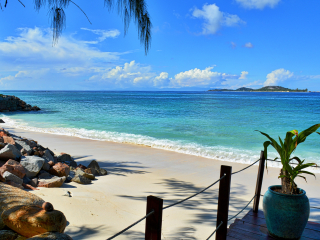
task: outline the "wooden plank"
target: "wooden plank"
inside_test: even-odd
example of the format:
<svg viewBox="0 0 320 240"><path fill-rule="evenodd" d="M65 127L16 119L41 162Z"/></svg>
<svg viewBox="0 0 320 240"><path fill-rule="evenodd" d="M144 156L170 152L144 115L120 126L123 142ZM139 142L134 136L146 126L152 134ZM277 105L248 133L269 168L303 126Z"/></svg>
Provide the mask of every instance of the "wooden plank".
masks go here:
<svg viewBox="0 0 320 240"><path fill-rule="evenodd" d="M227 236L227 240L239 240L235 238L230 236Z"/></svg>
<svg viewBox="0 0 320 240"><path fill-rule="evenodd" d="M256 213L254 213L251 209L245 216L244 218L247 217L246 219L248 218L247 215L254 217L260 218L261 219L265 219L264 216L264 215L263 211L260 210ZM306 229L314 230L320 232L320 224L315 222L311 222L309 221L306 226Z"/></svg>
<svg viewBox="0 0 320 240"><path fill-rule="evenodd" d="M255 213L255 211L254 213L252 209L245 215L255 216L253 217L264 218L262 219L266 218L264 216L264 214L262 210L259 210L259 211Z"/></svg>
<svg viewBox="0 0 320 240"><path fill-rule="evenodd" d="M266 226L266 222L264 218L262 218L263 212L261 211L260 210L257 214L252 212L253 211L249 211L241 220L237 220L237 222L240 222L258 226ZM320 240L320 233L318 227L319 224L311 222L308 222L308 223L302 235L303 238L310 239L316 239ZM233 228L234 228L233 224L232 227Z"/></svg>
<svg viewBox="0 0 320 240"><path fill-rule="evenodd" d="M230 229L237 231L237 229L240 229L249 233L250 233L255 236L255 235L268 236L268 231L266 225L260 225L262 226L257 225L253 225L249 223L243 221L239 219L237 219L232 225L232 227L230 224ZM304 232L304 233L300 240L304 240L302 239L309 240L318 240L320 239L320 235L317 232L308 230Z"/></svg>
<svg viewBox="0 0 320 240"><path fill-rule="evenodd" d="M274 240L273 238L267 235L254 234L254 233L246 231L241 229L235 228L229 230L227 235L229 238L229 236L237 239L248 240Z"/></svg>

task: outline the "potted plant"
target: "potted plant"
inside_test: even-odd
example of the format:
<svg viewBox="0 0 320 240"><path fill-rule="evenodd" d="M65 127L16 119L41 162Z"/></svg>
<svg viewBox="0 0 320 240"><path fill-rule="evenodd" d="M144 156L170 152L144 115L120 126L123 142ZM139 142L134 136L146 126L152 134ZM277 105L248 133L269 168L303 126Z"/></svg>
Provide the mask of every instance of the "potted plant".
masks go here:
<svg viewBox="0 0 320 240"><path fill-rule="evenodd" d="M279 137L279 143L267 134L260 131L258 131L270 140L264 142L264 155L267 160L267 150L270 145L278 152L282 166L279 177L281 180L281 185L274 185L269 187L263 198L263 209L269 234L274 237L282 239L299 239L301 236L308 221L310 210L309 201L304 190L297 187L295 180L296 177L300 177L306 180L305 176L301 174L307 174L315 176L314 174L305 170L305 168L316 165L315 163L306 163L298 157L291 157L298 145L306 140L307 136L317 131L320 126L320 124L316 124L305 130L299 133L297 130L288 131L284 140ZM279 159L277 156L274 160Z"/></svg>

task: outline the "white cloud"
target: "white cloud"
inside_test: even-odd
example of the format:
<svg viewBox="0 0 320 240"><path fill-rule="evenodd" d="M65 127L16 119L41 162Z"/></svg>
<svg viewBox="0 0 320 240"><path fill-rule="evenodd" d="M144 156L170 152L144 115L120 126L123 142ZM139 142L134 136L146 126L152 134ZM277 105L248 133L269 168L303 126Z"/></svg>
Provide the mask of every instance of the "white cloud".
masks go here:
<svg viewBox="0 0 320 240"><path fill-rule="evenodd" d="M249 42L245 44L244 47L249 48L253 48L253 44L250 42Z"/></svg>
<svg viewBox="0 0 320 240"><path fill-rule="evenodd" d="M282 82L291 78L295 75L294 74L288 70L282 68L273 71L267 75L267 79L264 83L264 86L274 86L278 84L280 82Z"/></svg>
<svg viewBox="0 0 320 240"><path fill-rule="evenodd" d="M116 38L120 35L120 31L116 29L110 30L91 29L85 28L80 28L83 30L90 31L95 34L100 35L100 38L99 36L98 41L89 41L86 43L91 43L95 44L96 43L101 42L108 38Z"/></svg>
<svg viewBox="0 0 320 240"><path fill-rule="evenodd" d="M252 9L262 9L266 7L268 7L272 8L276 6L280 1L281 0L236 0L239 4L245 8Z"/></svg>
<svg viewBox="0 0 320 240"><path fill-rule="evenodd" d="M159 76L155 77L155 78L153 82L154 82L154 86L162 86L168 78L168 73L166 72L161 72Z"/></svg>
<svg viewBox="0 0 320 240"><path fill-rule="evenodd" d="M126 63L122 66L117 66L113 68L109 69L102 70L100 69L99 73L90 77L88 81L101 81L110 83L119 87L128 87L139 84L142 85L153 85L153 78L157 75L151 71L151 66L144 66L134 61L129 62L131 63Z"/></svg>
<svg viewBox="0 0 320 240"><path fill-rule="evenodd" d="M200 18L204 19L202 34L214 34L219 30L221 26L227 26L229 27L238 25L240 23L246 23L240 19L237 15L233 15L228 13L225 13L220 11L218 6L214 4L208 5L209 4L204 4L201 10L197 8L193 9L192 15L193 17Z"/></svg>
<svg viewBox="0 0 320 240"><path fill-rule="evenodd" d="M9 76L1 78L0 79L0 83L2 84L6 81L11 81L15 79L15 77L11 75L9 75Z"/></svg>
<svg viewBox="0 0 320 240"><path fill-rule="evenodd" d="M248 72L246 71L242 71L241 73L241 77L240 75L239 79L246 79L246 78L248 74Z"/></svg>
<svg viewBox="0 0 320 240"><path fill-rule="evenodd" d="M169 78L169 74L166 72L161 72L160 74L156 74L151 68L150 66L144 66L134 61L129 62L131 63L126 63L122 66L117 66L113 68L101 71L89 78L88 82L104 82L110 85L116 86L120 88L139 87L173 88L190 87L208 87L221 82L225 81L229 79L238 79L241 75L234 75L212 71L213 67L208 67L202 70L197 68L182 72L176 74L173 78Z"/></svg>
<svg viewBox="0 0 320 240"><path fill-rule="evenodd" d="M81 41L63 36L60 38L58 44L52 47L52 36L50 32L36 27L37 28L25 28L19 29L20 33L17 37L12 37L14 36L7 37L5 41L0 42L0 52L1 56L0 61L1 65L4 66L7 71L16 71L28 69L38 70L40 68L54 68L59 69L77 67L86 67L95 65L99 65L99 62L106 62L118 60L120 53L114 52L103 52L96 48L92 48L87 44Z"/></svg>
<svg viewBox="0 0 320 240"><path fill-rule="evenodd" d="M201 70L197 68L193 69L183 72L181 72L175 75L174 78L170 78L170 86L173 87L200 87L209 86L228 78L229 77L231 78L235 76L224 73L215 72L211 71L214 67L208 67L203 70Z"/></svg>

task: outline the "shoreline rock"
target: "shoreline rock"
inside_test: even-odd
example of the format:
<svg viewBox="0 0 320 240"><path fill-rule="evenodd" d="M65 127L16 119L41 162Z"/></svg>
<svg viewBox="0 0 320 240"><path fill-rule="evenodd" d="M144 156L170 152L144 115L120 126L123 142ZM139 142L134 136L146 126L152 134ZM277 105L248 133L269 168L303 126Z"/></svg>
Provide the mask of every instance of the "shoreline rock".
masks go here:
<svg viewBox="0 0 320 240"><path fill-rule="evenodd" d="M32 106L29 104L28 104L19 98L14 96L0 94L0 112L22 111L37 111L41 110L40 108L36 106Z"/></svg>
<svg viewBox="0 0 320 240"><path fill-rule="evenodd" d="M43 200L32 193L24 191L23 189L34 190L38 190L37 187L55 188L69 182L74 182L80 184L91 184L94 179L98 176L107 175L107 171L99 166L98 162L94 160L87 166L77 163L68 153L62 153L57 156L49 149L42 146L36 141L11 134L0 127L0 239L9 239L13 236L17 236L32 237L29 239L64 239L69 240L73 238L63 233L66 226L66 219L63 213L55 210L52 205L48 203L44 204ZM72 193L68 191L66 196L72 197Z"/></svg>

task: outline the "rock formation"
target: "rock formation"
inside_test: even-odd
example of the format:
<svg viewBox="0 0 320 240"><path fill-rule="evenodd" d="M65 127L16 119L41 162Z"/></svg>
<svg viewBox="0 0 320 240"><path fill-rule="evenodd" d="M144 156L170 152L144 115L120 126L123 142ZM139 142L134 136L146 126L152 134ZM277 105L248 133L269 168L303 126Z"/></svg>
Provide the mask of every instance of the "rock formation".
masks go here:
<svg viewBox="0 0 320 240"><path fill-rule="evenodd" d="M19 98L14 96L0 94L0 110L1 112L20 111L36 111L41 110L39 107L35 106L32 107L31 105L27 104Z"/></svg>

